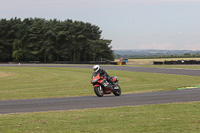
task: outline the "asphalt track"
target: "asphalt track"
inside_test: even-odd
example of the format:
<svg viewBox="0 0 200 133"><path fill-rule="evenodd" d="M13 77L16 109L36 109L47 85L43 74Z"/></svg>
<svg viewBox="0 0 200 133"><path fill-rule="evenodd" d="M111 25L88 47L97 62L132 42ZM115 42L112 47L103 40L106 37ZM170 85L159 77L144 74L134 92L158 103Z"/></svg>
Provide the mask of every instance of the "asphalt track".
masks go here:
<svg viewBox="0 0 200 133"><path fill-rule="evenodd" d="M127 71L142 72L156 73L169 74L185 75L192 76L200 76L200 70L188 69L184 69L168 68L158 68L142 67L137 67L121 66L103 66L102 68L106 70L114 70ZM92 66L74 66L72 67L88 68L92 68Z"/></svg>
<svg viewBox="0 0 200 133"><path fill-rule="evenodd" d="M158 68L142 67L137 67L121 66L102 66L103 69L108 70L115 70L126 71L143 72L155 73L172 74L183 75L196 76L200 76L200 68L199 70L191 69L185 69L169 68ZM57 64L59 65L45 64L22 64L21 67L73 67L84 68L88 68L92 69L92 65L61 65ZM0 64L0 68L2 66L17 67L19 65L17 64Z"/></svg>
<svg viewBox="0 0 200 133"><path fill-rule="evenodd" d="M100 98L96 96L74 97L55 98L43 99L39 99L17 100L11 100L1 101L0 104L0 114L15 113L30 112L51 111L66 110L79 109L94 108L115 107L129 106L146 105L153 104L170 103L185 102L200 101L200 88L196 88L198 89L189 89L172 91L168 91L154 92L149 93L129 94L122 95L120 96L108 95Z"/></svg>
<svg viewBox="0 0 200 133"><path fill-rule="evenodd" d="M189 89L169 91L164 91L147 93L131 94L123 94L117 97L113 95L107 95L101 98L95 96L73 97L53 98L39 99L35 99L13 100L4 100L0 101L0 114L16 113L29 112L54 111L63 110L84 109L89 108L95 108L114 107L129 106L146 105L153 104L170 103L185 102L200 101L200 87L195 89ZM136 67L116 66L103 66L104 69L115 70L127 71L144 72L156 73L173 74L185 75L196 76L200 76L199 70L181 69L175 69L153 68ZM78 65L72 66L43 66L37 65L33 67L41 66L42 67L73 67L90 68L93 66L76 66ZM0 64L0 66L18 66L16 65ZM23 65L26 67L32 67L32 65ZM123 92L123 87L122 90Z"/></svg>

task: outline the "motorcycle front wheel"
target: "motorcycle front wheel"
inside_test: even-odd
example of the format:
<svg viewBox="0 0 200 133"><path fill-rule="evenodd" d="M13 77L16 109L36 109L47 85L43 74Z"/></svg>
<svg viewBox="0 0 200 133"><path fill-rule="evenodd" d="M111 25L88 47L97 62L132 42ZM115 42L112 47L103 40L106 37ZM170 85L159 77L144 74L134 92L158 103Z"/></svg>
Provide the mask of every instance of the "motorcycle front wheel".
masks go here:
<svg viewBox="0 0 200 133"><path fill-rule="evenodd" d="M121 89L119 85L117 85L118 89L114 90L113 93L115 96L120 96L121 94Z"/></svg>
<svg viewBox="0 0 200 133"><path fill-rule="evenodd" d="M94 87L94 91L97 96L99 97L103 97L104 93L104 91L102 87L100 86L96 86L98 87Z"/></svg>

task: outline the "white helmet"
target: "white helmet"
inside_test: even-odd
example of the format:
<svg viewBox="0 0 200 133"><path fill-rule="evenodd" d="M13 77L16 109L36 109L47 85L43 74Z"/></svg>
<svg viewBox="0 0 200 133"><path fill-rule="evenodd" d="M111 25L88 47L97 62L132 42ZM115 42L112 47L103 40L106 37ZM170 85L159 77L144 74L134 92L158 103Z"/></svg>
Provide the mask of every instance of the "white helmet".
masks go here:
<svg viewBox="0 0 200 133"><path fill-rule="evenodd" d="M97 72L98 72L98 71L100 68L100 66L98 65L94 65L93 68L94 71Z"/></svg>

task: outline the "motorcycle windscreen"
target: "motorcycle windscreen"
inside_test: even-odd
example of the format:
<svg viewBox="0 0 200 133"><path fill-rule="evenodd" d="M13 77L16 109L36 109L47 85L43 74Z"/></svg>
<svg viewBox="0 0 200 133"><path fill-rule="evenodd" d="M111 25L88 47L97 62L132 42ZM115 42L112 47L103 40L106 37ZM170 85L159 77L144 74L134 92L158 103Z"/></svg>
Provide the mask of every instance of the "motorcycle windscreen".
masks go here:
<svg viewBox="0 0 200 133"><path fill-rule="evenodd" d="M92 78L96 77L99 73L100 72L93 72Z"/></svg>
<svg viewBox="0 0 200 133"><path fill-rule="evenodd" d="M116 78L112 77L113 82L116 82L118 80Z"/></svg>

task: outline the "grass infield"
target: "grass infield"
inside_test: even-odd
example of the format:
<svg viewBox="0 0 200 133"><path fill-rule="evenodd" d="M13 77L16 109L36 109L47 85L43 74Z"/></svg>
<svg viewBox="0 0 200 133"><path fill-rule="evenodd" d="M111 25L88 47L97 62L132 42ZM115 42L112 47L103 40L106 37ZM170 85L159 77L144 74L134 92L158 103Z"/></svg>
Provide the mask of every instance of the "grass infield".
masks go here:
<svg viewBox="0 0 200 133"><path fill-rule="evenodd" d="M140 133L200 133L200 102L195 102L191 103L182 103L153 105L149 105L130 107L105 108L101 109L95 109L73 110L69 111L49 112L32 113L14 114L0 115L0 131L3 133L41 133L79 133L83 132L92 133L131 133L133 132Z"/></svg>
<svg viewBox="0 0 200 133"><path fill-rule="evenodd" d="M57 97L61 97L82 96L95 95L93 91L93 87L90 83L91 76L93 71L92 69L80 68L58 67L0 67L0 100L17 99L43 98ZM111 75L116 75L120 81L119 85L120 85L122 89L122 93L133 93L148 92L157 91L174 90L178 88L192 86L196 86L200 85L200 77L196 76L188 76L168 74L145 73L141 72L132 72L122 71L106 70Z"/></svg>

